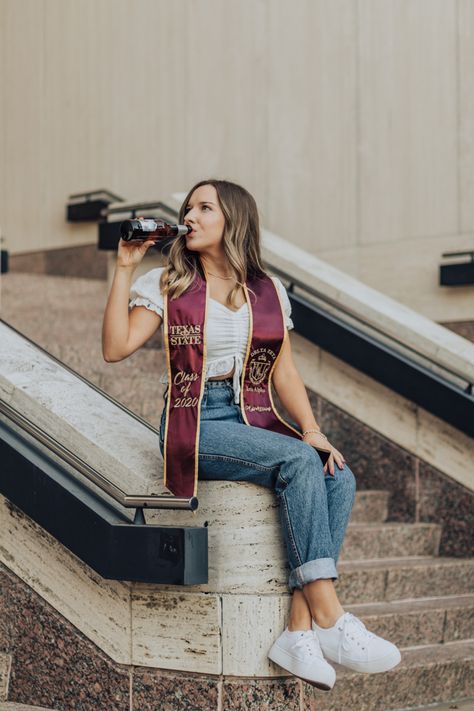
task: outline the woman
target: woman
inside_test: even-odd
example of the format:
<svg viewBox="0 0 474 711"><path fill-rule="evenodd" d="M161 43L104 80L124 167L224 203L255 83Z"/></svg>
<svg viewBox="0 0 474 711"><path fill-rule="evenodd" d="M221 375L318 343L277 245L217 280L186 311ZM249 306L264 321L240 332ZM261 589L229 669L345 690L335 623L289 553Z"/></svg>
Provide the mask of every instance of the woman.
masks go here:
<svg viewBox="0 0 474 711"><path fill-rule="evenodd" d="M165 458L173 452L173 470L181 455L184 479L167 483L174 493L192 490L192 446L183 454L196 437L196 470L200 479L222 479L251 482L273 489L279 499L282 530L290 567L289 588L293 596L287 626L271 647L268 657L291 673L326 691L334 687L335 671L325 658L368 673L385 671L397 665L401 657L397 646L369 632L358 618L343 609L335 592L336 564L355 496L355 480L341 453L327 440L316 422L302 380L293 361L288 331L292 326L290 301L280 280L266 275L261 261L258 211L253 197L242 187L228 181L204 180L191 188L179 212L179 222L193 227L191 232L172 243L166 267L150 270L131 286L132 272L154 240L138 244L119 241L116 269L103 323L103 352L106 362L122 360L142 346L165 321L164 335L168 362L168 383L160 430L160 449ZM258 356L247 376L249 345L257 335L256 322L262 330L283 324L277 347L256 349ZM272 407L253 405L253 398L272 396L261 386L265 372L294 422L294 426L283 423ZM169 389L183 383L183 371L197 382L194 398L187 381L183 397ZM187 358L186 368L198 352L190 349L201 348L192 371L170 369L181 358ZM205 323L205 346L200 339L201 323ZM190 296L185 317L181 307ZM275 357L272 362L264 360L269 352ZM196 305L200 298L203 306L201 312ZM189 404L187 411L175 405Z"/></svg>

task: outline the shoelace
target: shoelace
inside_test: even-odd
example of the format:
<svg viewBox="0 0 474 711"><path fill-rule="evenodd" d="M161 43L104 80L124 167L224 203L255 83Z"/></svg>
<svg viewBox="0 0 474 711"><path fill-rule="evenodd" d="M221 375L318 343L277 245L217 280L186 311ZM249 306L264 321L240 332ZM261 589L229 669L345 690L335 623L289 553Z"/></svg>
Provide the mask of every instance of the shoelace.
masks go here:
<svg viewBox="0 0 474 711"><path fill-rule="evenodd" d="M301 633L297 640L294 644L294 647L306 650L310 656L322 657L322 653L320 645L319 640L316 635L313 631L309 630Z"/></svg>
<svg viewBox="0 0 474 711"><path fill-rule="evenodd" d="M338 630L342 632L338 647L338 662L341 663L342 654L342 650L347 651L351 648L350 640L356 642L364 651L368 650L368 645L370 640L376 636L367 630L365 624L351 613L348 612L344 614L342 627L338 627Z"/></svg>

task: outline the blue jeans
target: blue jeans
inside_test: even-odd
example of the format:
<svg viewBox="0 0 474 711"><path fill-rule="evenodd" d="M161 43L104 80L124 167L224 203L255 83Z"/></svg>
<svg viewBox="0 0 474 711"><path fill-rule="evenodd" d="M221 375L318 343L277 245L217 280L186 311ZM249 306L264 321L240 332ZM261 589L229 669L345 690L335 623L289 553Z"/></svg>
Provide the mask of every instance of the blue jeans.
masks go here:
<svg viewBox="0 0 474 711"><path fill-rule="evenodd" d="M243 420L240 406L234 403L234 392L231 379L206 382L201 406L198 476L200 480L222 480L250 482L274 490L279 500L280 519L290 567L289 586L291 591L317 579L337 579L336 564L349 519L355 495L355 477L346 464L342 470L335 465L335 476L324 472L320 457L314 448L301 440L260 428L246 425ZM162 413L160 431L160 447L162 454L166 411L166 406ZM296 429L301 430L295 423L290 422Z"/></svg>

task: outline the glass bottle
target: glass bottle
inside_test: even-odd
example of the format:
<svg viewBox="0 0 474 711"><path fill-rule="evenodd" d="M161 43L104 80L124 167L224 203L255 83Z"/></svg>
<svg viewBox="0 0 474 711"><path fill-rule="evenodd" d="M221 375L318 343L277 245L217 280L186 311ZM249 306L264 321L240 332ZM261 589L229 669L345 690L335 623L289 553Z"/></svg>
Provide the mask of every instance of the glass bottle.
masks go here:
<svg viewBox="0 0 474 711"><path fill-rule="evenodd" d="M121 237L124 241L137 240L145 240L152 238L162 239L172 237L176 237L190 233L192 230L192 226L168 223L161 219L148 218L142 219L132 219L123 221L120 226L120 231Z"/></svg>

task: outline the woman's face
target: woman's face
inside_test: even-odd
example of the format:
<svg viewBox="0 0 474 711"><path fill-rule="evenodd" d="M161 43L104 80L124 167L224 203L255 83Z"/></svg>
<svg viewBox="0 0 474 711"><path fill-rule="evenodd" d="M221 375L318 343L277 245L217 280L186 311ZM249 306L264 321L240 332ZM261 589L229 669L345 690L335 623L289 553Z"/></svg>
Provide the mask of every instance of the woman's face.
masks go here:
<svg viewBox="0 0 474 711"><path fill-rule="evenodd" d="M193 192L185 208L184 217L184 224L192 226L193 231L186 236L186 245L189 250L199 252L211 251L221 244L225 223L225 218L218 202L217 191L213 185L202 185Z"/></svg>

